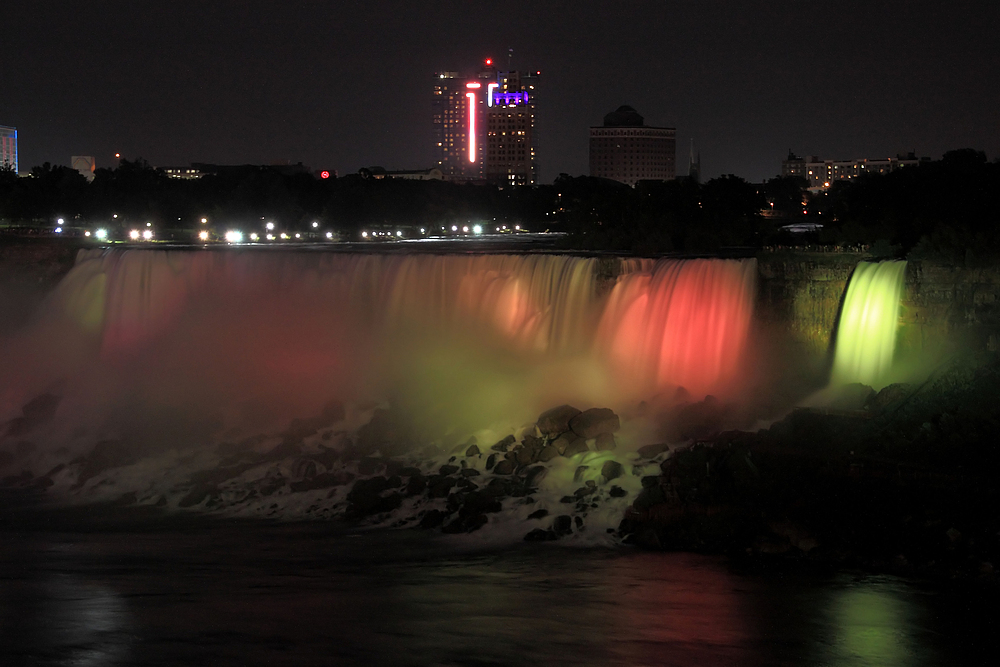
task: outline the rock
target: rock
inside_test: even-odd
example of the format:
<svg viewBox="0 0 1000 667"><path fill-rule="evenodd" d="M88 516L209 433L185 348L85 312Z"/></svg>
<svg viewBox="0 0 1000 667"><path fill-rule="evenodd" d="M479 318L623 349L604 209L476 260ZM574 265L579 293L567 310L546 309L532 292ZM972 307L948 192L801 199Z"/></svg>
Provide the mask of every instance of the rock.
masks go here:
<svg viewBox="0 0 1000 667"><path fill-rule="evenodd" d="M549 515L548 510L544 509L540 509L528 515L527 519L531 520L540 519Z"/></svg>
<svg viewBox="0 0 1000 667"><path fill-rule="evenodd" d="M654 458L670 449L670 445L664 443L662 444L651 444L640 447L637 452L641 458Z"/></svg>
<svg viewBox="0 0 1000 667"><path fill-rule="evenodd" d="M553 523L553 530L557 536L568 535L572 533L572 517L568 515L561 515L556 517Z"/></svg>
<svg viewBox="0 0 1000 667"><path fill-rule="evenodd" d="M624 470L621 464L616 461L608 460L603 464L601 472L603 479L607 482L617 478L624 474Z"/></svg>
<svg viewBox="0 0 1000 667"><path fill-rule="evenodd" d="M543 435L550 436L555 436L570 430L570 420L581 413L581 411L569 405L562 405L546 411L540 415L536 423L537 428Z"/></svg>
<svg viewBox="0 0 1000 667"><path fill-rule="evenodd" d="M422 473L420 469L414 466L407 466L399 469L399 470L395 472L401 476L408 477L420 476Z"/></svg>
<svg viewBox="0 0 1000 667"><path fill-rule="evenodd" d="M214 485L200 485L191 490L186 496L179 501L178 506L182 508L192 507L199 504L211 495L218 492L218 488Z"/></svg>
<svg viewBox="0 0 1000 667"><path fill-rule="evenodd" d="M82 487L86 481L108 469L119 467L135 462L137 455L123 441L111 440L105 440L97 443L89 456L85 459L74 488Z"/></svg>
<svg viewBox="0 0 1000 667"><path fill-rule="evenodd" d="M535 488L546 476L548 472L547 468L543 466L534 466L529 468L525 477L525 486Z"/></svg>
<svg viewBox="0 0 1000 667"><path fill-rule="evenodd" d="M911 385L903 383L895 383L883 387L876 395L872 396L865 406L866 409L873 411L881 411L889 407L898 405L909 396L912 391Z"/></svg>
<svg viewBox="0 0 1000 667"><path fill-rule="evenodd" d="M409 480L406 487L406 496L413 496L421 494L425 491L428 485L426 479L421 475L412 475Z"/></svg>
<svg viewBox="0 0 1000 667"><path fill-rule="evenodd" d="M363 457L358 464L358 471L360 475L367 476L376 474L385 468L385 462L379 458L369 457Z"/></svg>
<svg viewBox="0 0 1000 667"><path fill-rule="evenodd" d="M491 446L491 450L499 452L504 452L508 451L509 447L515 443L516 439L514 435L509 435Z"/></svg>
<svg viewBox="0 0 1000 667"><path fill-rule="evenodd" d="M488 521L488 517L484 514L466 517L460 516L442 528L442 532L449 534L466 533L473 532L485 525Z"/></svg>
<svg viewBox="0 0 1000 667"><path fill-rule="evenodd" d="M480 456L480 450L476 444L471 444L465 452L465 456L467 457Z"/></svg>
<svg viewBox="0 0 1000 667"><path fill-rule="evenodd" d="M524 541L530 542L551 541L557 539L556 534L552 531L548 531L537 527L525 535Z"/></svg>
<svg viewBox="0 0 1000 667"><path fill-rule="evenodd" d="M451 465L441 465L441 467L439 470L439 474L444 476L453 475L459 471L459 466Z"/></svg>
<svg viewBox="0 0 1000 667"><path fill-rule="evenodd" d="M614 498L618 498L627 496L627 491L620 487L615 485L610 488L609 492L609 496Z"/></svg>
<svg viewBox="0 0 1000 667"><path fill-rule="evenodd" d="M428 498L442 498L447 497L451 490L456 485L456 480L451 477L441 475L437 475L427 479L428 493Z"/></svg>
<svg viewBox="0 0 1000 667"><path fill-rule="evenodd" d="M300 459L295 461L292 467L293 477L299 479L311 479L317 476L318 471L316 462L306 459Z"/></svg>
<svg viewBox="0 0 1000 667"><path fill-rule="evenodd" d="M571 441L565 448L562 455L567 458L569 458L577 454L587 452L589 451L586 441L582 438L577 437L576 439Z"/></svg>
<svg viewBox="0 0 1000 667"><path fill-rule="evenodd" d="M494 474L503 475L509 475L513 473L515 468L514 463L508 460L502 460L497 463L493 470Z"/></svg>
<svg viewBox="0 0 1000 667"><path fill-rule="evenodd" d="M581 516L578 515L574 517L574 521L576 525L577 529L582 529L584 524L583 520Z"/></svg>
<svg viewBox="0 0 1000 667"><path fill-rule="evenodd" d="M834 393L833 398L829 406L832 409L849 411L863 409L875 396L875 392L872 387L861 383L853 383L837 388Z"/></svg>
<svg viewBox="0 0 1000 667"><path fill-rule="evenodd" d="M595 451L610 451L616 449L617 445L614 435L610 433L603 433L597 436L595 444Z"/></svg>
<svg viewBox="0 0 1000 667"><path fill-rule="evenodd" d="M515 451L516 461L518 465L525 466L535 462L540 451L526 446L523 446Z"/></svg>
<svg viewBox="0 0 1000 667"><path fill-rule="evenodd" d="M569 420L569 428L580 437L584 439L592 439L602 434L612 434L620 430L620 421L618 416L611 410L607 408L591 408L576 415Z"/></svg>
<svg viewBox="0 0 1000 667"><path fill-rule="evenodd" d="M538 455L538 461L542 462L546 462L550 461L559 455L558 449L552 445L547 445L542 449Z"/></svg>
<svg viewBox="0 0 1000 667"><path fill-rule="evenodd" d="M354 477L351 473L342 470L341 472L320 474L308 479L290 483L289 486L292 492L299 492L345 485L353 481Z"/></svg>
<svg viewBox="0 0 1000 667"><path fill-rule="evenodd" d="M496 464L497 459L497 455L498 454L494 453L489 455L486 462L485 467L487 471L493 469Z"/></svg>
<svg viewBox="0 0 1000 667"><path fill-rule="evenodd" d="M466 468L461 471L461 474L465 477L471 477L478 476L481 474L478 470L470 468Z"/></svg>
<svg viewBox="0 0 1000 667"><path fill-rule="evenodd" d="M425 529L435 528L441 525L448 515L440 510L434 509L427 512L421 519L419 526Z"/></svg>

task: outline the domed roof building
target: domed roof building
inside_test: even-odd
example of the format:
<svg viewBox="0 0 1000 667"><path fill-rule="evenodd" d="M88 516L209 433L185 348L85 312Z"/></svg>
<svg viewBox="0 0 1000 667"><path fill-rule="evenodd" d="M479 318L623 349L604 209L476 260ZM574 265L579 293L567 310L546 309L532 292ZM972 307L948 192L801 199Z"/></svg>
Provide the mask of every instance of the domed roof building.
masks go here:
<svg viewBox="0 0 1000 667"><path fill-rule="evenodd" d="M641 180L673 180L675 176L675 128L646 126L642 115L629 105L623 105L604 116L603 126L590 127L590 175L622 182L634 187Z"/></svg>

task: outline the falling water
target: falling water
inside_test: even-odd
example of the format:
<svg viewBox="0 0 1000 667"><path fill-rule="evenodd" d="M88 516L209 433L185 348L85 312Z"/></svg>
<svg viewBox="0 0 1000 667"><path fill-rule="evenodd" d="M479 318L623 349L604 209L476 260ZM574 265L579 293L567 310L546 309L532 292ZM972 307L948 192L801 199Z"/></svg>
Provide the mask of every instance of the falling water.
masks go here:
<svg viewBox="0 0 1000 667"><path fill-rule="evenodd" d="M557 255L407 255L160 251L87 251L50 298L35 326L8 347L0 377L0 413L15 414L27 399L60 383L61 409L78 423L91 416L91 431L136 429L140 437L188 437L240 426L259 429L297 415L316 413L326 401L402 401L416 412L476 422L506 418L516 425L561 402L617 406L680 385L697 397L726 391L742 361L753 311L755 260L632 260L619 262L620 275L610 293L600 287L597 259ZM191 427L178 434L177 423Z"/></svg>
<svg viewBox="0 0 1000 667"><path fill-rule="evenodd" d="M844 384L856 382L877 386L892 365L896 341L900 303L906 266L906 261L860 262L850 280L838 326L834 364L831 384Z"/></svg>

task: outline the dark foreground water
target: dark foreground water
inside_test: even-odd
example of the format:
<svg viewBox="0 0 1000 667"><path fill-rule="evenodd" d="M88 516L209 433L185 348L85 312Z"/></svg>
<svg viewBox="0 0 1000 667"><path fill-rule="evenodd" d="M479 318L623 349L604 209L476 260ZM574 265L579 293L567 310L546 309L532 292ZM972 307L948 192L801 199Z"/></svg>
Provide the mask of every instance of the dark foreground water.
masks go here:
<svg viewBox="0 0 1000 667"><path fill-rule="evenodd" d="M585 550L550 544L487 549L469 540L455 542L415 531L348 534L328 524L219 523L188 518L168 519L126 512L95 517L78 511L13 513L0 512L0 665L702 665L992 665L997 654L997 596L994 591L854 573L736 573L723 559L687 554L656 554L629 549Z"/></svg>

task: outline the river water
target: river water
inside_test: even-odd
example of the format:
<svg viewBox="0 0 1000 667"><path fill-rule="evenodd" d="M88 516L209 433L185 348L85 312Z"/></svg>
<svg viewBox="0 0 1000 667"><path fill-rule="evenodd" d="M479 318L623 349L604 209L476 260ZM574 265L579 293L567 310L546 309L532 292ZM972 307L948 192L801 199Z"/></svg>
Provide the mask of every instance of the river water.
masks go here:
<svg viewBox="0 0 1000 667"><path fill-rule="evenodd" d="M0 665L721 665L947 665L990 664L998 646L995 591L860 573L738 572L725 559L693 554L649 553L630 548L584 549L548 544L486 547L472 536L449 538L413 530L353 532L329 523L217 522L188 517L165 518L128 509L95 517L80 509L19 513L8 508L0 516Z"/></svg>

